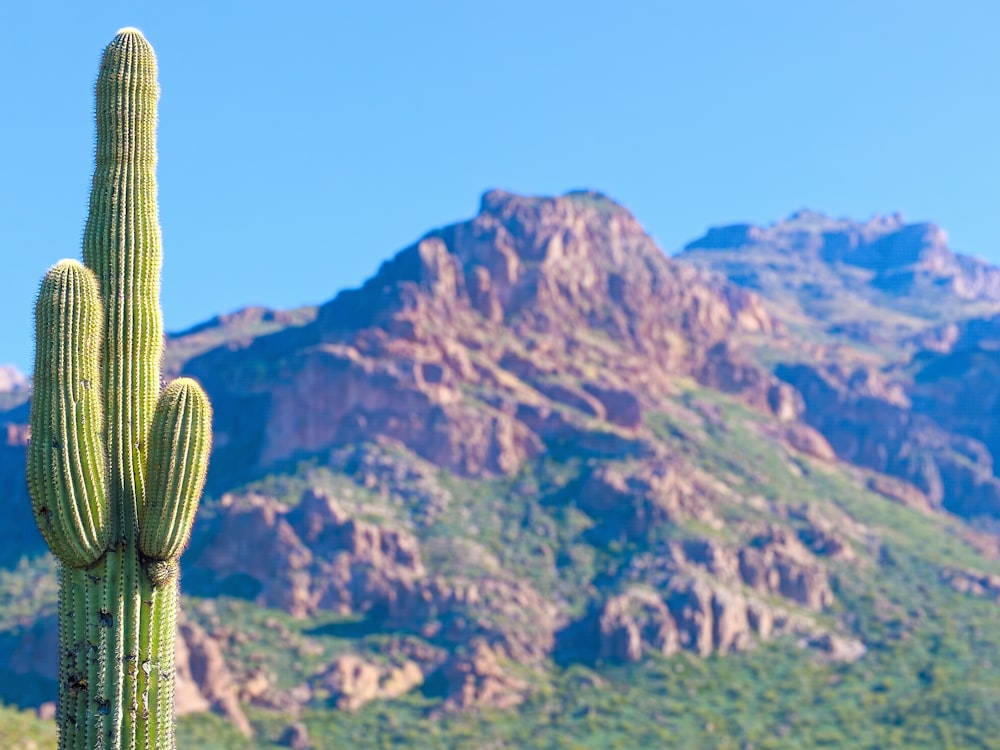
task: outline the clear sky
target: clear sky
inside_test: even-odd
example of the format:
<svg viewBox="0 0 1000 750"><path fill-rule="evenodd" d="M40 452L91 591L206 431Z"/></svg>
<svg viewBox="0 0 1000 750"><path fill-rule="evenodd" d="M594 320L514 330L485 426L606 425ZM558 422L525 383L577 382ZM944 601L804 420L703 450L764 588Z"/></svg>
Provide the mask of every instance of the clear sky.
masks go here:
<svg viewBox="0 0 1000 750"><path fill-rule="evenodd" d="M492 186L529 194L558 194L577 187L601 190L630 208L666 252L674 252L709 226L740 221L768 224L804 207L859 219L899 210L909 219L933 220L948 230L954 249L1000 262L1000 4L992 0L753 0L574 0L425 0L293 2L4 2L0 28L0 361L31 369L31 309L40 276L58 258L79 257L93 158L92 88L101 51L121 26L138 26L156 48L160 64L160 209L165 255L162 301L168 331L253 303L283 308L324 301L373 274L379 263L430 229L475 214L481 193Z"/></svg>

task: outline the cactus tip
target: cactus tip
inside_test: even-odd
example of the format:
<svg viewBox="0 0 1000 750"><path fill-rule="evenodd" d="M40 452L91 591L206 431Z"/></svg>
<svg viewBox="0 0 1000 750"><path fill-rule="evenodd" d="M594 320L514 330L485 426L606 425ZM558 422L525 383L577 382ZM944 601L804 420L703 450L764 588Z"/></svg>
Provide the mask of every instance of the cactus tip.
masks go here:
<svg viewBox="0 0 1000 750"><path fill-rule="evenodd" d="M77 260L72 258L66 258L60 260L51 266L50 271L54 271L69 268L78 268L84 265Z"/></svg>

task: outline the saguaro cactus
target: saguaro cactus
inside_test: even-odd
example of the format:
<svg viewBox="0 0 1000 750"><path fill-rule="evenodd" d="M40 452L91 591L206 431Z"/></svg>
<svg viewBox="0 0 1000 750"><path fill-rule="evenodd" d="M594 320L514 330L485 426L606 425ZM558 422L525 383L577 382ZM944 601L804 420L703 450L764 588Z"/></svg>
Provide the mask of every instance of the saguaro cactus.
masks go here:
<svg viewBox="0 0 1000 750"><path fill-rule="evenodd" d="M45 275L36 304L36 352L27 475L36 523L60 564L58 720L61 749L174 749L173 682L179 557L187 541L206 475L211 438L211 409L207 398L196 382L181 377L161 390L162 319L159 303L161 248L157 214L155 129L158 92L156 61L151 46L137 29L122 29L105 50L96 87L97 148L89 215L84 236L83 263L61 260Z"/></svg>

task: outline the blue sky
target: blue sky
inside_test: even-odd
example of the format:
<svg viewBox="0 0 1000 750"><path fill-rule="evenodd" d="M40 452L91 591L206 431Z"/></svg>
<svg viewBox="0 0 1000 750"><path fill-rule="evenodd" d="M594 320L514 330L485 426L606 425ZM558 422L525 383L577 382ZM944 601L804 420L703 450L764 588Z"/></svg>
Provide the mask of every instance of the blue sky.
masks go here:
<svg viewBox="0 0 1000 750"><path fill-rule="evenodd" d="M154 46L160 62L160 209L165 255L162 302L168 331L250 304L282 308L321 302L369 277L380 262L434 227L474 215L481 193L492 186L529 194L555 194L583 186L603 191L630 208L667 253L675 251L712 225L741 221L769 224L803 207L860 219L896 211L944 226L956 250L1000 262L1000 85L1000 5L994 2L667 0L654 1L456 0L267 3L242 2L7 3L0 12L0 258L0 361L30 369L32 300L44 269L62 257L79 257L93 158L92 87L101 50L121 26L139 26Z"/></svg>

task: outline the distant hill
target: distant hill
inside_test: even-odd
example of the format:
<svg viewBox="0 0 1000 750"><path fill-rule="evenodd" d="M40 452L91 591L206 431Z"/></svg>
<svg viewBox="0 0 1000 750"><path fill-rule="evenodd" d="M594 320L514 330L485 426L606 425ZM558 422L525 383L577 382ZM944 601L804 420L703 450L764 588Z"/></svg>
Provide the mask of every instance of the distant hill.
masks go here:
<svg viewBox="0 0 1000 750"><path fill-rule="evenodd" d="M780 378L796 388L804 400L803 420L821 431L842 459L910 481L929 497L931 502L991 527L1000 510L1000 485L992 464L1000 443L996 428L1000 395L992 375L1000 370L996 330L1000 300L1000 269L979 260L950 251L945 231L931 223L907 224L897 215L859 223L803 210L767 228L744 225L723 226L688 244L678 259L719 273L749 289L759 291L772 315L787 322L793 335L783 348L764 343L759 352Z"/></svg>
<svg viewBox="0 0 1000 750"><path fill-rule="evenodd" d="M945 231L932 223L906 224L901 216L876 217L866 222L835 219L804 209L766 228L742 224L712 228L705 236L689 243L677 258L721 273L733 282L760 293L786 321L809 338L824 341L846 340L882 347L894 347L929 324L991 314L1000 311L1000 269L979 260L950 251Z"/></svg>
<svg viewBox="0 0 1000 750"><path fill-rule="evenodd" d="M185 747L374 747L393 743L413 747L989 747L1000 733L998 651L1000 481L995 472L1000 270L949 251L942 230L889 217L860 224L803 211L771 227L732 226L712 230L674 259L663 254L628 210L596 191L537 198L490 190L474 218L430 232L383 264L367 282L318 307L286 312L247 308L169 338L165 370L199 378L214 401L215 441L209 487L184 564L185 614L179 658L180 733ZM53 567L34 530L23 485L26 403L0 409L0 501L8 505L7 541L0 569L0 699L35 708L55 694Z"/></svg>

